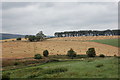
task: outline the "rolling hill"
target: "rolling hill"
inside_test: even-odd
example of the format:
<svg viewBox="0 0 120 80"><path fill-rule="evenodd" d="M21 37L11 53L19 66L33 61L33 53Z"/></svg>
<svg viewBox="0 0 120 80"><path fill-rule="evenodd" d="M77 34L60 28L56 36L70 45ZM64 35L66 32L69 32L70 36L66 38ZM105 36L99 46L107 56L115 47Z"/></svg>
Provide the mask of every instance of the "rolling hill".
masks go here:
<svg viewBox="0 0 120 80"><path fill-rule="evenodd" d="M0 40L8 39L21 37L22 38L26 35L14 34L4 33L0 33Z"/></svg>

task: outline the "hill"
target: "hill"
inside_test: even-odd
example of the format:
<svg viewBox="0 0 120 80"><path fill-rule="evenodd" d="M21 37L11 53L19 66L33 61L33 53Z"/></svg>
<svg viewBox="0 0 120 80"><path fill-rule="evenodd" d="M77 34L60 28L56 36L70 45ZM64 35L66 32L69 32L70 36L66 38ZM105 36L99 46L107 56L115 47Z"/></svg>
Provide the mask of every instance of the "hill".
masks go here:
<svg viewBox="0 0 120 80"><path fill-rule="evenodd" d="M111 56L118 55L118 49L120 48L109 45L98 43L90 40L95 40L112 39L116 39L111 42L112 43L117 43L113 41L117 40L118 36L93 36L95 37L88 36L90 37L80 36L82 37L78 37L70 38L72 37L66 38L51 38L41 42L35 42L19 41L14 41L10 40L12 41L3 42L2 45L3 49L2 47L2 58L18 58L33 57L36 53L40 53L42 56L42 54L44 50L48 50L51 56L52 55L57 55L57 54L61 55L65 55L70 48L73 48L79 56L81 54L86 54L87 49L91 47L94 47L96 51L96 55L103 54L107 56ZM13 55L10 55L11 54Z"/></svg>
<svg viewBox="0 0 120 80"><path fill-rule="evenodd" d="M8 39L21 37L22 38L26 35L14 34L4 33L0 33L0 40Z"/></svg>

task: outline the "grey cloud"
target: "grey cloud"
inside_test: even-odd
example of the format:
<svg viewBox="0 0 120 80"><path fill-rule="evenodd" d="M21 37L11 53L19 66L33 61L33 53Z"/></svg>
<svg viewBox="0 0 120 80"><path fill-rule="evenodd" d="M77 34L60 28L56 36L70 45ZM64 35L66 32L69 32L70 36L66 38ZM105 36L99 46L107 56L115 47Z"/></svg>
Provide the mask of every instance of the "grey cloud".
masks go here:
<svg viewBox="0 0 120 80"><path fill-rule="evenodd" d="M24 7L30 5L32 3L24 2L2 2L2 9L6 9L15 8Z"/></svg>
<svg viewBox="0 0 120 80"><path fill-rule="evenodd" d="M3 6L3 32L15 33L26 34L36 34L37 31L43 30L44 33L48 35L52 35L55 33L53 32L60 31L77 30L86 29L113 29L117 28L117 11L117 3L109 3L104 2L100 3L90 3L66 2L60 2L56 3L52 2L31 3L26 3L26 2L24 3L4 3Z"/></svg>

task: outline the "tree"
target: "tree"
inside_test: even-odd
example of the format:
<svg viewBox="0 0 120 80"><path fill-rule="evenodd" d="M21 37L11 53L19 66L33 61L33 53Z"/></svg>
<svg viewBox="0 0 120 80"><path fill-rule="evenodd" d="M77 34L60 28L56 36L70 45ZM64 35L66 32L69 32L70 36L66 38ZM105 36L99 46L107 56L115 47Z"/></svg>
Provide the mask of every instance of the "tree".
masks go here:
<svg viewBox="0 0 120 80"><path fill-rule="evenodd" d="M71 48L69 51L68 49L67 56L71 57L72 60L74 56L75 58L76 56L76 52Z"/></svg>
<svg viewBox="0 0 120 80"><path fill-rule="evenodd" d="M25 39L29 38L29 35L25 35Z"/></svg>
<svg viewBox="0 0 120 80"><path fill-rule="evenodd" d="M95 57L96 55L95 49L93 48L89 48L86 52L86 54L90 57Z"/></svg>
<svg viewBox="0 0 120 80"><path fill-rule="evenodd" d="M36 34L36 40L38 41L42 41L43 40L45 36L41 30L40 32Z"/></svg>
<svg viewBox="0 0 120 80"><path fill-rule="evenodd" d="M16 40L21 40L21 38L17 38Z"/></svg>
<svg viewBox="0 0 120 80"><path fill-rule="evenodd" d="M36 36L30 36L29 35L28 40L32 42L36 41Z"/></svg>
<svg viewBox="0 0 120 80"><path fill-rule="evenodd" d="M47 57L48 57L49 53L48 50L44 50L43 53L44 56Z"/></svg>

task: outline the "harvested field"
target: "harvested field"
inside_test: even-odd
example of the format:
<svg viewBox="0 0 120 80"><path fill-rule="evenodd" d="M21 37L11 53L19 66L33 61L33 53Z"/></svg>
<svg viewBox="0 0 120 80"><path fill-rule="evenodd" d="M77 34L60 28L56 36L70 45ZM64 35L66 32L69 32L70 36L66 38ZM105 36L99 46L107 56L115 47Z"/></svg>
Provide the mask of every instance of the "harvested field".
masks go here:
<svg viewBox="0 0 120 80"><path fill-rule="evenodd" d="M81 41L92 40L96 40L107 39L111 39L120 38L120 36L81 36L79 37L61 37L49 39L47 40L67 40L65 41L70 40L81 40L79 41L83 40Z"/></svg>
<svg viewBox="0 0 120 80"><path fill-rule="evenodd" d="M81 37L76 37L74 38L76 39L78 38L78 40L77 40L70 41L72 40L65 41L65 40L66 39L71 39L71 37L69 38L61 38L59 39L65 39L62 41L56 38L54 38L41 42L28 42L22 41L8 42L10 41L6 42L3 42L2 45L2 58L18 58L33 57L34 55L34 54L38 53L42 54L43 50L47 50L46 49L49 51L50 55L57 55L57 54L61 55L66 54L69 49L72 48L78 53L76 54L86 54L87 49L91 47L94 47L98 56L100 54L105 54L107 56L111 56L118 55L118 49L120 49L120 48L104 44L102 44L94 42L90 42L84 41L85 42L79 41L79 38ZM117 38L117 36L109 36L108 38L105 36L103 36L103 38L99 36L97 36L96 39L111 38ZM88 40L91 38L89 36L89 39L85 38ZM95 39L94 37L93 39Z"/></svg>

